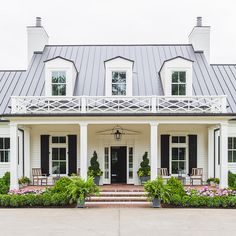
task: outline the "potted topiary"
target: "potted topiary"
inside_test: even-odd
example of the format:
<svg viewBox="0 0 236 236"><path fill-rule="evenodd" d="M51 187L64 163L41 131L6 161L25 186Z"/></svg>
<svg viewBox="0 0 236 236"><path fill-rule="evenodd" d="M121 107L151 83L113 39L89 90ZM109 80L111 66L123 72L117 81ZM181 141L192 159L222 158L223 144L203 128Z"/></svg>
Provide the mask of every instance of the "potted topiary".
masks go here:
<svg viewBox="0 0 236 236"><path fill-rule="evenodd" d="M147 181L150 180L150 168L148 156L148 152L145 152L143 156L143 160L140 164L140 168L138 169L137 174L139 176L141 184L142 184Z"/></svg>
<svg viewBox="0 0 236 236"><path fill-rule="evenodd" d="M77 208L84 208L85 206L85 198L93 194L97 195L99 194L99 190L98 186L94 183L94 181L92 177L90 177L86 180L83 179L78 177L71 177L71 181L67 187L66 186L67 192L67 193L69 196L72 203L78 202L77 203Z"/></svg>
<svg viewBox="0 0 236 236"><path fill-rule="evenodd" d="M161 202L168 203L170 198L170 190L167 185L164 185L164 182L162 178L160 177L159 177L155 180L146 182L144 185L144 188L147 193L148 198L153 202L153 207L156 208L160 208L161 206Z"/></svg>
<svg viewBox="0 0 236 236"><path fill-rule="evenodd" d="M89 177L93 177L94 181L96 185L99 185L100 177L103 173L100 168L99 166L99 162L96 160L98 159L96 151L94 151L93 156L90 161L90 165L88 169L88 175Z"/></svg>
<svg viewBox="0 0 236 236"><path fill-rule="evenodd" d="M25 177L21 177L18 181L19 185L23 186L21 187L28 186L29 185L31 181L30 180L28 177L24 176Z"/></svg>
<svg viewBox="0 0 236 236"><path fill-rule="evenodd" d="M211 178L207 179L207 181L208 185L213 186L218 186L220 182L220 179L218 178Z"/></svg>

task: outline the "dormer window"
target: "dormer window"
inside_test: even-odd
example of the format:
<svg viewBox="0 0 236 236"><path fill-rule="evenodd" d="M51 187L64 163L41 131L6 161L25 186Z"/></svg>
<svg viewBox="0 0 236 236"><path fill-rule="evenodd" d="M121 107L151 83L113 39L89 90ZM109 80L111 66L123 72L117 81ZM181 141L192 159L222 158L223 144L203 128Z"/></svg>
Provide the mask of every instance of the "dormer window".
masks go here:
<svg viewBox="0 0 236 236"><path fill-rule="evenodd" d="M186 72L184 71L173 71L172 74L172 88L171 92L172 90L172 95L183 96L187 95L186 94Z"/></svg>
<svg viewBox="0 0 236 236"><path fill-rule="evenodd" d="M112 95L116 95L125 96L126 94L126 72L124 71L112 71Z"/></svg>
<svg viewBox="0 0 236 236"><path fill-rule="evenodd" d="M181 57L182 56L176 56L178 57L171 58L163 62L163 63L159 72L159 75L161 79L165 96L192 96L192 89L193 85L192 83L193 65L193 61L189 59Z"/></svg>
<svg viewBox="0 0 236 236"><path fill-rule="evenodd" d="M133 61L126 58L125 58L118 56L119 57L112 58L104 62L105 64L106 75L105 86L105 95L108 96L132 96L132 81L133 65Z"/></svg>
<svg viewBox="0 0 236 236"><path fill-rule="evenodd" d="M66 96L66 72L64 71L52 71L52 86L51 84L52 92L52 96Z"/></svg>
<svg viewBox="0 0 236 236"><path fill-rule="evenodd" d="M78 72L75 65L73 61L60 57L56 57L43 62L45 62L45 96L73 96L75 83L77 76Z"/></svg>

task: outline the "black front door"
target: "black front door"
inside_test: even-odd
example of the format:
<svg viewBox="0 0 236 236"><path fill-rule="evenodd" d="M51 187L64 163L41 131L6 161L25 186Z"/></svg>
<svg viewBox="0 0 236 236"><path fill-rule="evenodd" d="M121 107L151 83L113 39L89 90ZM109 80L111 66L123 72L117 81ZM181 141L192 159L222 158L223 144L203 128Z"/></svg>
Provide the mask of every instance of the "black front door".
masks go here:
<svg viewBox="0 0 236 236"><path fill-rule="evenodd" d="M127 179L126 178L127 162L126 164L127 156L127 147L123 146L119 146L121 147L111 147L111 183L126 183Z"/></svg>

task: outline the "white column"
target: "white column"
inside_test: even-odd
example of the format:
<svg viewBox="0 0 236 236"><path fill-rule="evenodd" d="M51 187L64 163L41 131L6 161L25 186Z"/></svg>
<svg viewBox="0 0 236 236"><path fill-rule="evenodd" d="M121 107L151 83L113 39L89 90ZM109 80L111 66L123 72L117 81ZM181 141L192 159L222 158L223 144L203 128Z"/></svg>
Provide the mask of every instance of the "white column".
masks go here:
<svg viewBox="0 0 236 236"><path fill-rule="evenodd" d="M87 123L81 123L80 126L80 172L81 178L86 179L87 179L87 172L88 168L87 159L88 159L87 154L87 145L88 147L87 140Z"/></svg>
<svg viewBox="0 0 236 236"><path fill-rule="evenodd" d="M220 188L227 188L228 186L228 124L226 123L221 123L220 126Z"/></svg>
<svg viewBox="0 0 236 236"><path fill-rule="evenodd" d="M157 178L157 169L158 151L158 123L154 122L152 123L150 123L150 156L151 174L151 180L153 180Z"/></svg>
<svg viewBox="0 0 236 236"><path fill-rule="evenodd" d="M214 161L214 127L209 127L208 130L208 178L214 177L214 164L215 166Z"/></svg>
<svg viewBox="0 0 236 236"><path fill-rule="evenodd" d="M29 178L30 178L31 174L31 167L30 169L31 164L30 155L31 157L30 152L30 128L26 127L24 129L24 160L25 176Z"/></svg>
<svg viewBox="0 0 236 236"><path fill-rule="evenodd" d="M19 189L18 178L18 128L17 124L10 124L10 188L11 190L15 189Z"/></svg>

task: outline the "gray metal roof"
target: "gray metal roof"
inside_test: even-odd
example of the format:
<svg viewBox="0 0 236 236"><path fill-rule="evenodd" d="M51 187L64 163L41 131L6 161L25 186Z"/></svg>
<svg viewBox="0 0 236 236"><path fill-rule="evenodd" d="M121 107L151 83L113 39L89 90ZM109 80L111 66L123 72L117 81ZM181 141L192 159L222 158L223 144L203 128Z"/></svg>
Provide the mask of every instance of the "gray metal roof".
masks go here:
<svg viewBox="0 0 236 236"><path fill-rule="evenodd" d="M105 95L105 80L104 61L120 56L134 61L133 76L133 95L139 96L152 95L164 95L162 85L158 73L164 61L178 56L186 58L193 61L193 95L222 95L226 94L228 97L228 111L236 113L236 98L233 96L236 91L236 65L209 65L206 60L203 52L194 52L192 45L187 44L181 45L173 45L47 45L42 53L35 53L27 71L0 71L0 114L6 113L10 113L10 96L37 96L44 95L45 78L44 67L44 61L60 56L68 60L73 61L78 71L78 75L75 86L74 93L75 96L87 95L96 96L100 96Z"/></svg>

